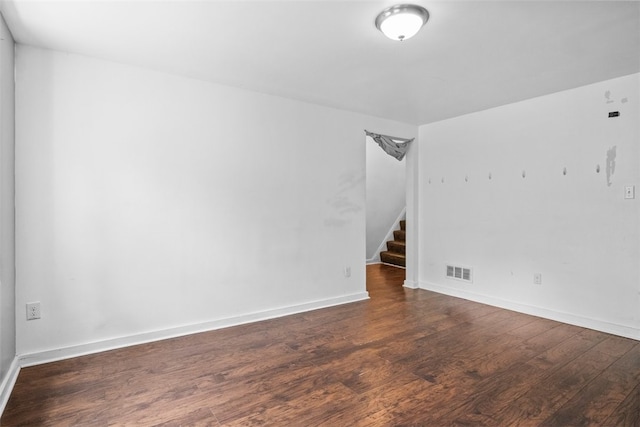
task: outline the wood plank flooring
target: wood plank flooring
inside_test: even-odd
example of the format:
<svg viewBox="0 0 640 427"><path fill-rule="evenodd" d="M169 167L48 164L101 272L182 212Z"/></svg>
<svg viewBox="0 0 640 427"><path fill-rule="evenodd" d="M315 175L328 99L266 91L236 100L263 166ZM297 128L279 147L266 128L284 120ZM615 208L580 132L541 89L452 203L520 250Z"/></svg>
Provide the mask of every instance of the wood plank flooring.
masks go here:
<svg viewBox="0 0 640 427"><path fill-rule="evenodd" d="M385 426L389 425L464 426L640 426L640 342L421 290L403 289L404 270L384 265L367 266L367 283L371 300L256 323L97 354L23 369L1 420L1 426L161 426L247 426L252 425L299 426Z"/></svg>

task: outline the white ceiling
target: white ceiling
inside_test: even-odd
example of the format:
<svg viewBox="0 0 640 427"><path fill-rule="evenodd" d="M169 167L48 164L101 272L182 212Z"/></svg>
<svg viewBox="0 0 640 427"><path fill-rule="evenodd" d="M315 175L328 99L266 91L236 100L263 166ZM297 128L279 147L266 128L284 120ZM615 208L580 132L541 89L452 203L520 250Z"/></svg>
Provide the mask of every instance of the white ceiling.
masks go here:
<svg viewBox="0 0 640 427"><path fill-rule="evenodd" d="M113 0L107 1L3 0L2 11L17 42L135 65L419 125L640 71L640 1L436 1L414 0L429 10L432 18L417 36L405 42L391 42L375 29L374 20L379 11L397 2L384 0L376 1L193 1Z"/></svg>

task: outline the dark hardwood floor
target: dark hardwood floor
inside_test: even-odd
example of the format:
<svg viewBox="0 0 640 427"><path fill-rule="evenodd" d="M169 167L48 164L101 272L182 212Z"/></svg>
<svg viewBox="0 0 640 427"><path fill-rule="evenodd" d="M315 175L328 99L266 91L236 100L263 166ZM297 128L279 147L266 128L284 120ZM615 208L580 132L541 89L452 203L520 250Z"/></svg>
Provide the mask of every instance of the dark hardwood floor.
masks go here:
<svg viewBox="0 0 640 427"><path fill-rule="evenodd" d="M425 291L402 288L404 270L380 265L367 267L367 284L372 300L87 356L23 369L0 423L4 426L198 425L355 426L363 425L490 426L640 426L640 342Z"/></svg>

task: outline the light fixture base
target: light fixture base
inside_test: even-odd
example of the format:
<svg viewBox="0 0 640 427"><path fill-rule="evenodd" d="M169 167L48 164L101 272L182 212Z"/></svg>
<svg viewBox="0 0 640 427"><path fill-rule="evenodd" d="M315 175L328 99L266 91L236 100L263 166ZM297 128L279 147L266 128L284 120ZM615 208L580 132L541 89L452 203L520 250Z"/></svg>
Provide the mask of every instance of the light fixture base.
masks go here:
<svg viewBox="0 0 640 427"><path fill-rule="evenodd" d="M429 12L424 8L420 6L411 4L399 4L390 7L384 10L376 17L375 24L378 29L386 36L392 40L401 41L407 40L415 35L429 19Z"/></svg>

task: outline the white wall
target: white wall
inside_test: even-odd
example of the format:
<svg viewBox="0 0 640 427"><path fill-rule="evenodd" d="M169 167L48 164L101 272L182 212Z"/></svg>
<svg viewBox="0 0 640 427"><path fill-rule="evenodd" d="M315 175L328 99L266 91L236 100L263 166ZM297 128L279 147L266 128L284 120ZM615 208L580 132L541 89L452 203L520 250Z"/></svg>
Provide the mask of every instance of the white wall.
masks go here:
<svg viewBox="0 0 640 427"><path fill-rule="evenodd" d="M633 200L624 200L624 186L633 185L640 191L639 74L628 76L427 125L420 127L419 172L416 176L419 190L419 274L420 286L640 339L640 194ZM445 278L445 262L474 268L474 283L470 284ZM533 285L533 273L542 273L542 285ZM620 111L620 117L608 118L609 111Z"/></svg>
<svg viewBox="0 0 640 427"><path fill-rule="evenodd" d="M15 245L14 230L14 54L14 43L11 35L1 15L0 16L0 385L0 414L2 410L4 401L8 396L9 386L5 386L12 374L10 370L16 355L15 307L15 274L14 249Z"/></svg>
<svg viewBox="0 0 640 427"><path fill-rule="evenodd" d="M42 320L27 322L17 316L18 354L27 354L118 339L225 319L249 319L253 313L277 314L365 297L365 128L390 134L415 135L416 127L94 59L22 46L17 47L16 159L18 308L31 301L42 302ZM351 278L345 278L344 267L351 267Z"/></svg>
<svg viewBox="0 0 640 427"><path fill-rule="evenodd" d="M368 260L379 260L378 248L383 243L388 232L392 227L405 206L406 176L405 159L400 161L385 153L371 137L366 137L366 255ZM402 135L394 135L392 136L405 137Z"/></svg>

